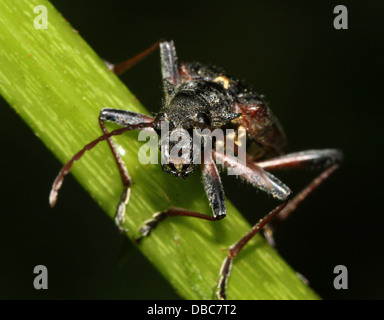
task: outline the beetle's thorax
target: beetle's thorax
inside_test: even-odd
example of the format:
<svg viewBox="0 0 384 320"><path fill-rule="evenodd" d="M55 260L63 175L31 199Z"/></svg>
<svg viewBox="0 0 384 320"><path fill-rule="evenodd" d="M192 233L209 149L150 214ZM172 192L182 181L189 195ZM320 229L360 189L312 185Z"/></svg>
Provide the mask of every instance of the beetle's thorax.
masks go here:
<svg viewBox="0 0 384 320"><path fill-rule="evenodd" d="M231 100L224 88L216 83L211 81L193 80L175 86L174 90L171 91L165 102L161 112L166 114L168 121L176 127L180 127L186 129L192 129L200 121L202 116L206 118L207 125L212 128L217 128L232 120L236 115L233 113Z"/></svg>

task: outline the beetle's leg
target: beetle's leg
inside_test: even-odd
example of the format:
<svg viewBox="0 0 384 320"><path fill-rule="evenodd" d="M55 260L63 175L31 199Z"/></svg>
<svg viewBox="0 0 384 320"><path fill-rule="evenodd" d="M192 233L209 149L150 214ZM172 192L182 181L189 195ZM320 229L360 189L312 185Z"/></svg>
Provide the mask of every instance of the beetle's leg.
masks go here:
<svg viewBox="0 0 384 320"><path fill-rule="evenodd" d="M342 152L336 149L324 149L322 150L310 150L288 154L267 160L263 161L257 162L257 165L262 168L269 171L273 170L288 169L296 168L313 167L328 167L334 164L340 163L343 157Z"/></svg>
<svg viewBox="0 0 384 320"><path fill-rule="evenodd" d="M213 160L209 161L201 164L202 170L202 175L204 188L209 201L209 203L213 211L214 218L223 219L226 215L226 210L224 189L221 180L217 167Z"/></svg>
<svg viewBox="0 0 384 320"><path fill-rule="evenodd" d="M192 217L210 221L217 221L223 219L226 215L216 216L216 217L209 215L196 212L187 210L186 209L170 207L165 211L155 213L152 218L144 222L144 226L140 228L140 236L135 239L136 243L140 243L144 237L149 236L151 232L158 224L160 222L164 220L168 217L175 217L179 216Z"/></svg>
<svg viewBox="0 0 384 320"><path fill-rule="evenodd" d="M108 138L107 140L113 155L116 161L120 174L124 190L121 195L120 200L118 204L115 216L115 220L116 224L121 232L125 232L128 231L124 228L122 226L125 220L125 208L129 201L130 193L131 178L125 165L117 151L115 146L111 138ZM102 130L104 134L108 134L108 130L105 127L100 113L99 119L99 123Z"/></svg>
<svg viewBox="0 0 384 320"><path fill-rule="evenodd" d="M226 288L232 265L232 261L248 241L259 231L269 225L273 224L275 220L283 220L312 192L334 172L339 166L342 156L341 151L330 149L325 150L314 150L287 155L259 163L257 164L266 169L275 169L321 165L327 164L328 168L324 171L291 200L279 206L258 223L239 241L229 248L228 256L225 259L220 270L217 295L221 299L226 299ZM285 166L280 165L285 162Z"/></svg>
<svg viewBox="0 0 384 320"><path fill-rule="evenodd" d="M107 140L119 170L124 190L121 195L120 200L118 204L115 216L115 221L117 226L122 233L128 231L122 227L125 220L125 213L126 205L128 204L130 195L130 186L132 182L131 178L125 165L123 161L118 153L114 144L111 138L108 138ZM153 118L149 116L125 110L113 109L105 108L100 112L99 119L99 123L102 130L104 134L108 134L108 131L104 125L104 121L108 121L116 123L123 126L131 125L139 123L149 123L153 122Z"/></svg>
<svg viewBox="0 0 384 320"><path fill-rule="evenodd" d="M165 79L169 84L175 85L179 83L180 79L178 67L178 61L175 48L173 41L164 41L160 43L161 68L163 81ZM166 92L167 88L164 88Z"/></svg>
<svg viewBox="0 0 384 320"><path fill-rule="evenodd" d="M160 42L158 41L148 48L137 55L125 61L115 65L110 63L106 61L105 62L110 70L112 70L116 75L120 75L145 58L151 53L159 47Z"/></svg>
<svg viewBox="0 0 384 320"><path fill-rule="evenodd" d="M266 170L271 170L286 169L304 167L329 167L340 162L342 158L341 152L334 149L327 149L323 150L312 150L284 155L268 160L255 163L246 155L246 165L238 161L234 157L215 152L214 153L216 161L224 166L232 169L238 175L258 188L271 194L275 197L281 200L286 200L291 192L284 184ZM270 224L264 227L264 235L270 244L274 245L272 226ZM286 218L289 214L285 213L274 219L273 224ZM303 199L308 195L305 195Z"/></svg>
<svg viewBox="0 0 384 320"><path fill-rule="evenodd" d="M252 237L256 234L270 221L287 205L288 201L287 201L277 207L252 227L250 231L242 238L228 249L228 255L224 260L221 267L219 275L219 279L217 289L217 295L219 299L224 300L226 299L226 290L228 278L231 272L232 264L233 259L237 256L240 251L249 241Z"/></svg>
<svg viewBox="0 0 384 320"><path fill-rule="evenodd" d="M270 244L274 244L273 235L273 228L279 223L287 218L291 212L295 209L299 202L303 201L319 184L328 178L330 174L338 168L338 164L342 161L342 155L341 151L334 149L325 149L323 150L310 150L301 152L293 153L270 159L265 161L257 162L257 165L268 171L297 168L313 168L320 167L327 168L315 179L314 179L312 184L313 188L307 188L303 190L295 197L296 201L292 200L288 206L269 224L264 228L266 238Z"/></svg>
<svg viewBox="0 0 384 320"><path fill-rule="evenodd" d="M204 163L201 165L202 169L203 183L209 202L213 212L213 216L179 208L174 208L172 207L165 211L154 214L152 218L146 221L144 225L140 230L141 235L135 241L139 243L142 239L150 234L152 230L157 226L159 222L163 220L167 217L183 216L187 216L212 221L217 221L223 219L226 215L225 196L224 191L218 171L215 163L212 161L208 163Z"/></svg>
<svg viewBox="0 0 384 320"><path fill-rule="evenodd" d="M274 176L252 161L247 157L245 163L243 163L232 156L230 156L221 152L213 151L213 155L217 163L227 168L230 168L234 174L239 176L243 179L250 183L257 188L270 194L274 197L280 200L286 200L291 193L291 190L287 186Z"/></svg>
<svg viewBox="0 0 384 320"><path fill-rule="evenodd" d="M93 141L89 143L85 146L72 157L63 167L60 171L55 180L52 187L50 195L49 200L51 207L55 206L58 197L58 193L62 185L64 177L68 174L73 164L82 157L87 150L90 150L96 146L99 142L110 139L111 136L120 135L127 131L134 130L140 130L146 128L153 128L153 123L148 121L149 116L142 115L143 119L147 121L143 123L134 123L130 125L126 125L125 127L115 130L109 133L106 133L101 136ZM131 112L129 116L132 116Z"/></svg>
<svg viewBox="0 0 384 320"><path fill-rule="evenodd" d="M117 124L121 126L130 126L138 124L151 124L154 120L154 117L126 110L107 108L101 110L99 117L104 121L112 122ZM152 126L147 126L150 127Z"/></svg>

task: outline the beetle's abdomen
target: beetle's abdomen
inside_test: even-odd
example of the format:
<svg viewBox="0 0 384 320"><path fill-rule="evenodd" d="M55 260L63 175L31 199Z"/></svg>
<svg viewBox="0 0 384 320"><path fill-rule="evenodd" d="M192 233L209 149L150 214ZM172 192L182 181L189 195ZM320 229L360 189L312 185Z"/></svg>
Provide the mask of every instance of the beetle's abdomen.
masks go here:
<svg viewBox="0 0 384 320"><path fill-rule="evenodd" d="M254 159L269 158L276 155L283 154L285 149L286 141L285 135L282 128L277 119L270 110L264 103L260 102L259 103L247 104L234 104L234 111L242 114L242 116L231 121L239 127L246 129L249 148L248 152L256 158Z"/></svg>

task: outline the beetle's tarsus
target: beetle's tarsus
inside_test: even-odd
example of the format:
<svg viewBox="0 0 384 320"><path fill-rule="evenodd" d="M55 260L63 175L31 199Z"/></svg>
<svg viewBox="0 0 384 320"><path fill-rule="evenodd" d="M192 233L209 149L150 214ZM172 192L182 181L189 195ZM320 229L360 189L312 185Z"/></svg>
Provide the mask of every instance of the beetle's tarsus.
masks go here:
<svg viewBox="0 0 384 320"><path fill-rule="evenodd" d="M115 222L120 232L124 233L128 231L127 229L123 227L123 225L125 221L125 215L126 207L129 201L130 197L130 189L129 187L124 189L123 193L122 193L120 201L117 207L117 209L115 217Z"/></svg>
<svg viewBox="0 0 384 320"><path fill-rule="evenodd" d="M49 199L49 203L52 209L56 204L58 195L58 191L53 188L52 189L50 193Z"/></svg>
<svg viewBox="0 0 384 320"><path fill-rule="evenodd" d="M151 219L145 221L143 226L140 228L139 233L141 234L136 240L135 238L135 242L139 244L142 240L144 238L150 235L151 231L157 226L159 222L164 220L167 216L167 212L158 212L153 215Z"/></svg>
<svg viewBox="0 0 384 320"><path fill-rule="evenodd" d="M227 286L228 278L230 274L232 266L232 258L228 255L224 260L221 267L219 275L219 277L216 294L218 299L221 300L226 300L226 290Z"/></svg>

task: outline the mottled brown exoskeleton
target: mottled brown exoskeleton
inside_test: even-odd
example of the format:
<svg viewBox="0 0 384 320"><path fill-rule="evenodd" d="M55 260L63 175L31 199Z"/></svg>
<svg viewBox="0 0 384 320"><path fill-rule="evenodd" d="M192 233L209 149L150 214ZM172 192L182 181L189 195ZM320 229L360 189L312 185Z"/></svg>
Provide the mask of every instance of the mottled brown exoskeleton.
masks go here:
<svg viewBox="0 0 384 320"><path fill-rule="evenodd" d="M200 163L204 187L214 215L209 215L171 207L167 211L154 214L152 219L148 220L140 230L139 242L151 232L165 217L188 216L213 221L222 220L226 215L225 196L218 170L215 161L225 167L233 169L241 178L284 202L263 218L241 239L230 247L220 270L217 293L218 298L225 299L227 282L232 265L232 261L243 247L262 228L268 241L274 243L271 235L272 223L283 220L296 208L299 203L331 174L338 166L342 158L341 152L334 149L314 150L285 154L285 136L281 126L267 105L263 97L237 79L227 75L219 69L196 63L179 63L177 57L173 41L162 41L135 57L119 65L111 65L111 69L119 75L156 48L160 46L161 65L164 93L163 105L158 114L154 117L125 110L103 109L98 119L104 135L86 145L63 167L53 185L50 197L50 205L55 205L64 176L68 173L73 163L100 141L107 140L118 165L124 188L116 213L116 223L120 230L124 231L125 210L130 194L131 178L110 137L132 130L152 129L160 134L161 123L166 122L171 131L181 128L190 131L195 129L242 128L246 130L247 155L245 163L240 163L226 153L211 152L213 161ZM304 167L323 167L324 171L298 194L291 198L291 190L270 172L274 170ZM198 164L187 162L173 162L171 158L168 163L161 164L164 171L185 179ZM109 133L104 126L105 120L120 124L122 128ZM193 147L190 152L192 157Z"/></svg>

